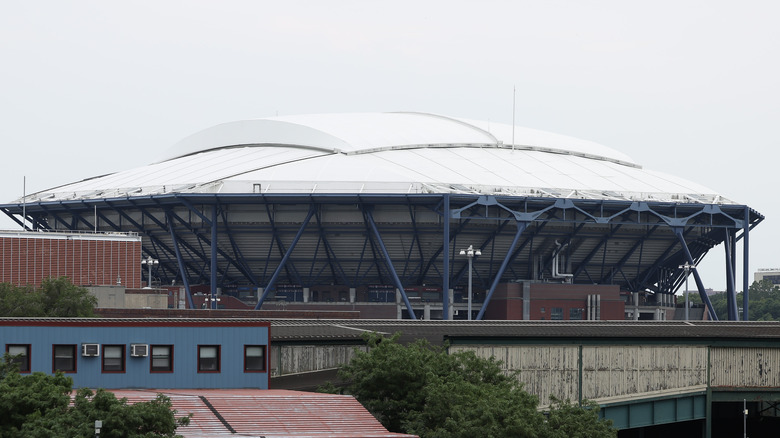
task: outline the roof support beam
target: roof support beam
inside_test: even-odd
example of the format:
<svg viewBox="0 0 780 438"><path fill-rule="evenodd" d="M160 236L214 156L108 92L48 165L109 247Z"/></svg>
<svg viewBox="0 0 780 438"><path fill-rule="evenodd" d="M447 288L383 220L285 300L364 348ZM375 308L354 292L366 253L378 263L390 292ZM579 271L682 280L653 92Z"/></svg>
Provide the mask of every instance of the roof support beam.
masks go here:
<svg viewBox="0 0 780 438"><path fill-rule="evenodd" d="M308 224L316 209L312 206L311 206L308 213L301 226L282 259L279 265L272 276L257 304L254 309L257 310L261 308L263 303L271 290L273 290L276 282L280 274L285 268L285 266Z"/></svg>
<svg viewBox="0 0 780 438"><path fill-rule="evenodd" d="M389 254L376 225L371 210L366 208L364 212L370 227L373 232L379 247L384 256L388 270L392 277L396 286L399 290L407 308L410 317L413 321L417 319L413 309L406 294L405 289L401 281L396 272Z"/></svg>
<svg viewBox="0 0 780 438"><path fill-rule="evenodd" d="M712 319L717 321L718 319L711 302L706 293L701 277L696 269L691 269L701 298L706 305ZM682 248L685 258L690 265L695 267L696 264L691 255L683 234L684 227L677 226L672 229L677 236Z"/></svg>
<svg viewBox="0 0 780 438"><path fill-rule="evenodd" d="M450 252L449 248L450 240L450 198L449 194L443 194L443 211L447 213L443 215L442 249L443 259L442 292L442 303L443 311L442 320L449 320L449 300L450 278ZM424 271L421 275L425 275Z"/></svg>
<svg viewBox="0 0 780 438"><path fill-rule="evenodd" d="M516 247L520 237L527 227L530 222L520 221L516 221L517 231L511 245L510 246L506 256L501 266L495 276L491 287L485 299L482 307L476 318L478 320L482 319L494 292L501 279L504 272L513 257L514 249Z"/></svg>
<svg viewBox="0 0 780 438"><path fill-rule="evenodd" d="M748 299L749 291L749 233L751 228L750 223L750 211L749 207L745 206L744 209L743 232L741 236L743 239L743 321L749 321L748 307L749 303Z"/></svg>
<svg viewBox="0 0 780 438"><path fill-rule="evenodd" d="M739 311L736 300L735 269L734 264L735 260L734 241L732 234L728 229L724 230L725 236L723 243L724 244L725 262L726 285L727 287L727 308L728 320L735 321L739 320Z"/></svg>
<svg viewBox="0 0 780 438"><path fill-rule="evenodd" d="M183 261L176 234L172 225L169 225L169 230L172 242L180 272L181 277L185 288L186 297L187 297L188 308L193 309L194 306L185 263ZM173 224L169 216L171 212L166 212L168 223Z"/></svg>
<svg viewBox="0 0 780 438"><path fill-rule="evenodd" d="M212 207L211 224L210 261L210 288L211 298L209 308L213 310L217 308L216 300L217 290L217 270L218 262L217 258L218 254L217 252L218 238L218 205L215 203Z"/></svg>
<svg viewBox="0 0 780 438"><path fill-rule="evenodd" d="M333 278L340 278L344 285L349 285L349 281L343 268L339 262L326 235L326 230L322 223L322 213L320 208L318 208L315 216L319 237L319 239L323 242L325 249L325 253L327 266L329 267Z"/></svg>

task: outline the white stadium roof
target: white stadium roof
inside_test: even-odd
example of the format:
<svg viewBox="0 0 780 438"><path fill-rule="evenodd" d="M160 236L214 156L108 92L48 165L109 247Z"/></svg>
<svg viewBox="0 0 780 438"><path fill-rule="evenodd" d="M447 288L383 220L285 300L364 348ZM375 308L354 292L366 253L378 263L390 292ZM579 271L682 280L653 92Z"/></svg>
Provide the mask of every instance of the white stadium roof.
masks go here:
<svg viewBox="0 0 780 438"><path fill-rule="evenodd" d="M308 193L312 194L345 193L411 194L418 193L465 193L587 199L605 199L694 203L733 203L707 188L681 178L645 169L623 153L596 143L527 128L420 113L397 113L318 114L278 117L232 122L218 125L195 134L174 145L162 161L138 168L76 182L27 196L26 202L129 197L176 193Z"/></svg>

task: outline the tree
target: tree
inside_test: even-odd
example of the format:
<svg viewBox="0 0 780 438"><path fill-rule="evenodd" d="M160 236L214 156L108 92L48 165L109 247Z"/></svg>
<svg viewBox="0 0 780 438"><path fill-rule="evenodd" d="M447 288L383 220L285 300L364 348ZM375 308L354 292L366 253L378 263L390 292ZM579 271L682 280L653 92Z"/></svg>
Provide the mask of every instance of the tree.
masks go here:
<svg viewBox="0 0 780 438"><path fill-rule="evenodd" d="M572 438L605 437L616 436L616 432L611 426L611 421L600 421L598 416L599 406L594 402L585 400L581 406L573 405L567 400L562 400L552 397L552 403L547 420L547 424L551 430L550 438Z"/></svg>
<svg viewBox="0 0 780 438"><path fill-rule="evenodd" d="M15 317L23 317L21 316L31 317L44 316L40 299L40 294L36 293L33 289L25 287L17 287L8 283L0 283L0 316Z"/></svg>
<svg viewBox="0 0 780 438"><path fill-rule="evenodd" d="M89 294L86 288L80 287L73 285L67 277L44 279L39 290L41 295L41 301L46 316L69 317L90 317L94 316L94 309L97 304L97 298Z"/></svg>
<svg viewBox="0 0 780 438"><path fill-rule="evenodd" d="M398 344L399 333L387 339L373 333L367 336L368 352L356 350L356 356L339 370L339 376L347 382L342 391L352 394L390 431L415 434L425 438L486 436L495 437L558 437L567 432L582 437L615 437L617 432L610 427L612 423L598 420L597 406L589 405L585 409L562 402L550 412L550 422L537 409L538 399L524 390L515 375L506 375L501 368L501 363L493 358L481 358L472 352L458 352L448 355L445 347L435 347L423 339L406 346ZM332 384L326 391L334 391Z"/></svg>
<svg viewBox="0 0 780 438"><path fill-rule="evenodd" d="M169 398L160 393L154 400L129 405L126 399L117 399L113 393L100 389L93 393L89 388L78 389L71 407L72 379L59 372L53 375L38 372L23 376L16 370L7 353L0 367L0 413L0 438L23 436L32 438L57 436L66 438L92 436L96 419L102 421L101 438L145 438L174 437L176 428L189 422L189 416L177 418Z"/></svg>
<svg viewBox="0 0 780 438"><path fill-rule="evenodd" d="M780 286L774 284L768 280L763 280L759 281L755 281L748 287L749 295L749 307L748 312L750 320L775 321L780 321ZM710 296L710 300L716 313L723 320L728 313L727 293L720 293ZM736 297L737 305L741 307L743 299L743 293L739 292Z"/></svg>
<svg viewBox="0 0 780 438"><path fill-rule="evenodd" d="M0 283L0 316L23 317L94 317L94 309L97 304L97 299L84 288L73 285L67 277L44 279L39 289L25 286L19 287L6 283Z"/></svg>
<svg viewBox="0 0 780 438"><path fill-rule="evenodd" d="M62 413L67 409L72 383L72 379L59 372L53 376L42 373L35 373L25 376L20 375L15 364L10 361L7 353L0 367L0 412L4 412L0 417L0 437L11 437L20 436L20 432L25 423L45 412Z"/></svg>

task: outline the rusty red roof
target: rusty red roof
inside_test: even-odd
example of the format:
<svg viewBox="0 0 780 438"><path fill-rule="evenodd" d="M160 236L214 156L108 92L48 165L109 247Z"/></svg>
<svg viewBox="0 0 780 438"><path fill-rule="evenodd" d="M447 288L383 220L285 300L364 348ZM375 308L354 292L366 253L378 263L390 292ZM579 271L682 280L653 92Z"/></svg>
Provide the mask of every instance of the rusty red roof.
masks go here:
<svg viewBox="0 0 780 438"><path fill-rule="evenodd" d="M186 438L199 438L219 436L263 437L268 438L324 438L333 437L356 438L410 438L414 436L389 432L353 396L302 392L285 390L236 389L176 389L140 390L111 390L119 398L126 398L131 403L153 400L159 392L171 398L177 417L193 413L189 426L177 428L177 433Z"/></svg>

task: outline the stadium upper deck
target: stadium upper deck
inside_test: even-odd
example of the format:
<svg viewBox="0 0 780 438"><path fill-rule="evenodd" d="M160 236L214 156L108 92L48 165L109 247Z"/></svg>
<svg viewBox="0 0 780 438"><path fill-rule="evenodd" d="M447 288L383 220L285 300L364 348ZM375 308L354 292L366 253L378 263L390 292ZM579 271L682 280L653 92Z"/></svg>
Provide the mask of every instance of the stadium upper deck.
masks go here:
<svg viewBox="0 0 780 438"><path fill-rule="evenodd" d="M524 128L418 113L370 113L301 115L225 123L195 134L176 144L162 160L143 167L87 179L29 195L0 207L14 221L33 230L59 229L140 232L145 254L160 261L157 277L161 283L210 284L212 293L235 285L262 289L258 308L279 284L304 288L339 285L352 289L387 286L401 290L406 308L412 307L404 288L425 285L445 291L464 287L468 262L458 251L471 245L484 253L473 262L475 288L486 294L480 318L498 284L518 280L569 282L584 284L619 284L624 291L673 294L685 280L684 264L696 265L716 244L725 243L730 319L737 319L736 288L736 242L743 239L743 266L747 267L749 230L764 219L760 214L699 184L644 168L624 154L596 143ZM709 303L699 273L692 271L704 303ZM448 300L438 296L446 316ZM745 273L742 284L747 291L749 277Z"/></svg>

